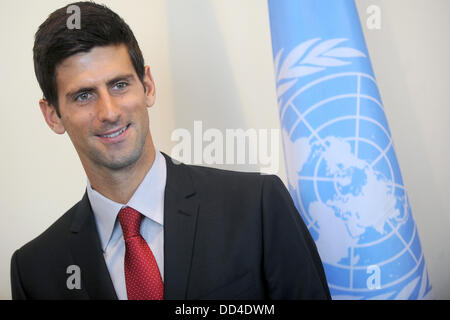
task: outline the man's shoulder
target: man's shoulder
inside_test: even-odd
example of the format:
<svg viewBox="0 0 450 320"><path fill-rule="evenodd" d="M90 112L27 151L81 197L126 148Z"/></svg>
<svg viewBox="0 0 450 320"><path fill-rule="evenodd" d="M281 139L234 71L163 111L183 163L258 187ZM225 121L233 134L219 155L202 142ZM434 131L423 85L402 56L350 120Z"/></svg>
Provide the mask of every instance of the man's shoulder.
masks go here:
<svg viewBox="0 0 450 320"><path fill-rule="evenodd" d="M185 165L191 176L194 183L198 185L207 185L215 183L220 183L231 184L235 183L248 184L260 183L261 179L261 174L257 172L245 172L222 169L197 165L191 165L187 164Z"/></svg>
<svg viewBox="0 0 450 320"><path fill-rule="evenodd" d="M277 175L258 172L247 172L223 169L213 167L209 167L201 165L196 165L184 163L172 158L163 152L161 152L166 160L168 172L172 172L171 175L185 180L186 172L190 178L190 180L197 190L215 190L218 188L224 189L247 190L252 190L261 189L265 184L283 188L285 189L283 182ZM173 183L175 179L169 179Z"/></svg>
<svg viewBox="0 0 450 320"><path fill-rule="evenodd" d="M44 231L39 235L27 243L17 250L22 257L31 257L46 256L50 255L60 248L64 250L68 243L70 231L74 216L81 202L80 200L68 210L53 223Z"/></svg>
<svg viewBox="0 0 450 320"><path fill-rule="evenodd" d="M257 172L245 172L221 169L217 168L194 165L185 165L190 174L194 185L200 190L219 190L233 191L245 194L252 193L262 193L263 188L272 187L286 189L281 179L276 175Z"/></svg>
<svg viewBox="0 0 450 320"><path fill-rule="evenodd" d="M195 175L205 177L221 179L227 179L231 178L236 177L243 179L258 179L262 174L258 172L247 172L230 170L204 166L199 165L183 164Z"/></svg>

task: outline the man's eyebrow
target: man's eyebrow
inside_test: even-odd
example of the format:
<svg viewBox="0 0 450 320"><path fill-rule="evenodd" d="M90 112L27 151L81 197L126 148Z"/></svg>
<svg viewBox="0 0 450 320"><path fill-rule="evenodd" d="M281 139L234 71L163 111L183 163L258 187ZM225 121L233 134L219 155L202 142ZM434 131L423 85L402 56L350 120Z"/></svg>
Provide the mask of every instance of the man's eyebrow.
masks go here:
<svg viewBox="0 0 450 320"><path fill-rule="evenodd" d="M94 87L82 87L84 88L80 88L73 91L71 91L66 94L66 98L69 99L73 99L77 96L82 93L88 92L92 92L96 90L96 88Z"/></svg>
<svg viewBox="0 0 450 320"><path fill-rule="evenodd" d="M134 78L133 74L128 74L124 75L121 75L116 77L112 79L107 82L108 87L113 85L118 82L123 81L127 81L129 82L134 79Z"/></svg>

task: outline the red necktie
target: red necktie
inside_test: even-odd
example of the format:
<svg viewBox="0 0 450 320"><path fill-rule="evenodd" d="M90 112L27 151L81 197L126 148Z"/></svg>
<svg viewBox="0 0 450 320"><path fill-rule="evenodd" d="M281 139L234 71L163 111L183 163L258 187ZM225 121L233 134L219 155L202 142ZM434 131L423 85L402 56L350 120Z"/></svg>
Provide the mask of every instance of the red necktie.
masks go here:
<svg viewBox="0 0 450 320"><path fill-rule="evenodd" d="M139 212L130 207L126 207L120 210L118 216L122 229L126 248L124 265L127 294L129 300L163 300L163 284L157 263L151 250L140 233L140 227L142 216Z"/></svg>

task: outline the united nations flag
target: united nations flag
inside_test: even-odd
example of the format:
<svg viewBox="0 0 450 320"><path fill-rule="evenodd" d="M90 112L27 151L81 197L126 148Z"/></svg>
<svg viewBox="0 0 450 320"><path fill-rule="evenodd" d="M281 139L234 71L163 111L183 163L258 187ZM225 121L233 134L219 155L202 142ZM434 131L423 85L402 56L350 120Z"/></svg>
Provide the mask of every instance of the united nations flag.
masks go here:
<svg viewBox="0 0 450 320"><path fill-rule="evenodd" d="M322 260L333 299L430 299L431 287L418 234L394 150L394 146L369 58L355 4L352 0L326 1L298 0L269 0L269 9L278 102L289 187L290 192L299 211L316 243Z"/></svg>

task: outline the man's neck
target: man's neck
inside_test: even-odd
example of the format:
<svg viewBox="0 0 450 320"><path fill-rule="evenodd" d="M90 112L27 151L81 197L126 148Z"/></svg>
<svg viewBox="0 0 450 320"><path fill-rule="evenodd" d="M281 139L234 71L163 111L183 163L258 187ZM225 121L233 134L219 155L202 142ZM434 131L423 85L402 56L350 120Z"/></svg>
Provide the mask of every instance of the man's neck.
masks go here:
<svg viewBox="0 0 450 320"><path fill-rule="evenodd" d="M131 166L118 171L106 170L96 170L88 172L86 171L89 180L93 189L109 199L118 203L125 204L129 201L137 189L152 166L154 162L156 154L153 144L148 148L144 148L146 149L139 160Z"/></svg>

